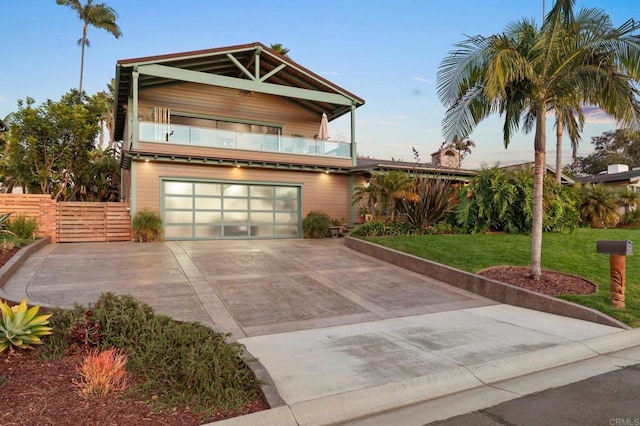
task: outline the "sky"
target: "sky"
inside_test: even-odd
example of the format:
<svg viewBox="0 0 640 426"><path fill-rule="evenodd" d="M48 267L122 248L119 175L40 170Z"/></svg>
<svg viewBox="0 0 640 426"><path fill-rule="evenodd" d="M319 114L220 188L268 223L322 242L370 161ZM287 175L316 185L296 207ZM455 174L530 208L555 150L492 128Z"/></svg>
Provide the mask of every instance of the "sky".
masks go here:
<svg viewBox="0 0 640 426"><path fill-rule="evenodd" d="M117 60L259 42L268 45L278 43L289 49L290 59L365 100L365 105L356 110L356 137L359 155L382 159L413 161L412 147L417 150L422 162L429 162L431 153L438 150L443 141L441 122L446 112L435 92L438 66L456 44L473 35L486 36L503 31L507 24L526 17L541 22L544 0L325 0L321 1L299 0L103 0L116 11L123 37L116 39L105 31L90 27L88 34L91 45L85 52L84 90L90 95L104 89L114 75ZM38 105L48 99L57 100L70 89L78 87L81 49L77 44L83 25L73 10L56 4L55 0L0 0L0 37L2 41L0 75L0 118L16 110L18 99L34 98ZM479 124L469 138L477 145L462 166L473 169L496 164L505 165L533 161L533 134L517 133L508 148L504 149L501 118L496 115ZM597 7L607 11L616 27L630 18L640 18L637 0L577 0L575 8ZM578 153L583 156L592 152L591 137L616 129L616 123L603 114L596 111L588 114ZM330 123L330 137L349 139L349 114ZM547 134L547 163L555 165L555 132L550 119ZM564 164L570 160L570 142L565 138L563 152ZM547 12L553 0L546 0Z"/></svg>

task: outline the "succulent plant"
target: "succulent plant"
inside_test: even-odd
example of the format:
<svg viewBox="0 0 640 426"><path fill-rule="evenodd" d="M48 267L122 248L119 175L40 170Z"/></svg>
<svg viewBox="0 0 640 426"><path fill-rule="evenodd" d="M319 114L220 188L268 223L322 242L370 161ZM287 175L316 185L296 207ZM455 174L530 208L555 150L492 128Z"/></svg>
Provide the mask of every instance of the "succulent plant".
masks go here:
<svg viewBox="0 0 640 426"><path fill-rule="evenodd" d="M47 326L51 315L37 315L40 306L27 307L26 299L23 299L19 305L11 307L5 301L0 301L0 310L2 315L0 319L0 353L11 346L33 349L32 344L42 344L40 336L48 335L52 334L51 327Z"/></svg>

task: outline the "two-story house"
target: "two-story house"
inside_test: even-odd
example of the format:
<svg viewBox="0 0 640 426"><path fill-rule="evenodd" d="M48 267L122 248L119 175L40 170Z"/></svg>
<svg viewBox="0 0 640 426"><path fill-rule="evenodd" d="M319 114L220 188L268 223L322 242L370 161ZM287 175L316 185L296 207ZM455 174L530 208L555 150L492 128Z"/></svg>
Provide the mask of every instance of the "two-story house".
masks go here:
<svg viewBox="0 0 640 426"><path fill-rule="evenodd" d="M355 186L363 181L362 175L350 172L356 164L355 112L365 101L258 42L245 45L117 61L116 70L115 118L114 140L122 144L122 198L131 203L132 213L147 208L161 212L165 239L292 238L301 237L301 220L312 210L327 212L332 218L343 218L352 224L355 215L350 196ZM350 141L326 140L319 135L323 113L331 121L346 114L350 116Z"/></svg>

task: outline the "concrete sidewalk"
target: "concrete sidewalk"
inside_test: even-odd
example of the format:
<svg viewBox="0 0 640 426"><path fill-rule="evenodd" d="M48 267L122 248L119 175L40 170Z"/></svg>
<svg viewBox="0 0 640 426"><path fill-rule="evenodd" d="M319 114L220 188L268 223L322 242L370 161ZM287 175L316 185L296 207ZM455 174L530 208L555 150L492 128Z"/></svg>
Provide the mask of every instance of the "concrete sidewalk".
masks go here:
<svg viewBox="0 0 640 426"><path fill-rule="evenodd" d="M387 413L461 392L482 389L490 385L587 360L596 360L606 354L640 345L640 333L502 304L343 247L341 239L319 240L209 241L150 243L96 243L48 245L32 255L1 289L10 297L18 300L26 296L33 303L67 306L93 303L102 292L128 293L151 305L155 310L181 320L199 321L220 331L230 332L267 371L263 378L273 382L281 398L270 396L271 405L284 404L271 410L226 421L230 424L284 424L315 425L354 422L359 418Z"/></svg>

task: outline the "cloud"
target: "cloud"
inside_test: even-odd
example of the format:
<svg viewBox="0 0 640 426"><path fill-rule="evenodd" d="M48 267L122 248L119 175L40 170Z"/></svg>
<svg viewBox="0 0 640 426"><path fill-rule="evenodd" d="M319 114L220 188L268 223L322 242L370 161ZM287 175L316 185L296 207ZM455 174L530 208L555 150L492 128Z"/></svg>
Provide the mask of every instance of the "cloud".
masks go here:
<svg viewBox="0 0 640 426"><path fill-rule="evenodd" d="M585 118L585 123L596 124L615 124L615 120L606 113L600 109L596 107L591 106L589 107L584 107L583 111Z"/></svg>
<svg viewBox="0 0 640 426"><path fill-rule="evenodd" d="M412 77L411 80L418 81L430 84L433 82L431 79L429 79L421 77Z"/></svg>

